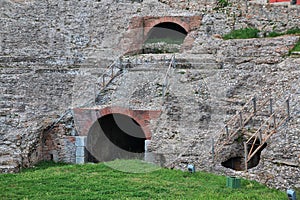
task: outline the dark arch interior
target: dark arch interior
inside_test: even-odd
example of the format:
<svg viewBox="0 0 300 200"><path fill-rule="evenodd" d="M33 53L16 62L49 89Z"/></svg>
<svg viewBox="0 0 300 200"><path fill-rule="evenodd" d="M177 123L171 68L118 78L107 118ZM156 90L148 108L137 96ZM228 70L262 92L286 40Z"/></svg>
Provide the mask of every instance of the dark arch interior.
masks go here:
<svg viewBox="0 0 300 200"><path fill-rule="evenodd" d="M233 157L221 163L221 165L227 168L229 168L237 171L241 171L245 170L245 160L243 156L236 156L238 157ZM259 164L260 160L261 152L267 145L266 142L259 151L252 157L248 163L248 169L250 169L257 166ZM260 146L259 142L256 142L253 151L258 148L259 144ZM248 151L250 150L251 146L248 146Z"/></svg>
<svg viewBox="0 0 300 200"><path fill-rule="evenodd" d="M106 137L115 145L126 151L132 152L135 153L140 153L144 152L144 146L145 136L143 131L138 123L133 119L125 115L119 114L111 114L98 119L98 121Z"/></svg>
<svg viewBox="0 0 300 200"><path fill-rule="evenodd" d="M120 159L137 158L141 157L145 151L145 135L142 129L138 123L133 119L127 115L119 114L109 114L98 119L98 121L90 129L87 141L87 149L89 153L88 161L94 162L97 161L108 161L116 159Z"/></svg>
<svg viewBox="0 0 300 200"><path fill-rule="evenodd" d="M169 43L177 43L182 44L187 34L186 30L181 26L175 23L169 22L163 22L153 27L148 34L147 37L146 43L149 42L163 41L167 41Z"/></svg>

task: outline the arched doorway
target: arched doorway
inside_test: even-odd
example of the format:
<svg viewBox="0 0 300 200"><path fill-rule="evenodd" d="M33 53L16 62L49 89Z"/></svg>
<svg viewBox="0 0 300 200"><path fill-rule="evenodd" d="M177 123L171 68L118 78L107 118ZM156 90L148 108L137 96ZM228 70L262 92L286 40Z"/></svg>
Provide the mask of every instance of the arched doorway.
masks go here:
<svg viewBox="0 0 300 200"><path fill-rule="evenodd" d="M145 41L144 40L143 51L145 53L172 53L179 52L180 48L184 41L188 33L187 30L178 24L173 22L163 22L158 24L151 28L149 32L147 34Z"/></svg>
<svg viewBox="0 0 300 200"><path fill-rule="evenodd" d="M129 116L122 114L117 113L113 113L101 117L93 124L88 133L87 140L87 145L86 147L88 152L88 161L93 162L105 161L109 161L117 159L134 159L132 158L142 159L144 155L145 149L145 143L146 137L144 132L140 125L134 119Z"/></svg>

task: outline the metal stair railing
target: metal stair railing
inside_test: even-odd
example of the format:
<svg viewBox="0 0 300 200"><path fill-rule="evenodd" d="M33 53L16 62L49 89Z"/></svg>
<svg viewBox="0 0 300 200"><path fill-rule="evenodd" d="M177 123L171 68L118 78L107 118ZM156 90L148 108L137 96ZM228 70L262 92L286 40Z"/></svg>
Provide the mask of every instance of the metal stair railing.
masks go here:
<svg viewBox="0 0 300 200"><path fill-rule="evenodd" d="M176 68L176 64L175 55L173 54L170 61L166 74L163 80L162 91L162 96L164 97L167 93L167 91L169 87L169 79L171 76L171 70L172 68Z"/></svg>
<svg viewBox="0 0 300 200"><path fill-rule="evenodd" d="M219 142L221 141L225 134L226 141L221 144L220 143L216 143L216 146L219 146L219 148L216 148L215 154L216 153L220 152L225 144L229 143L232 138L247 124L253 115L252 110L255 111L256 109L254 105L253 108L249 107L253 101L253 99L256 97L253 97L248 100L240 110L240 111L235 114L226 124L220 131L218 134L219 136L217 140ZM243 115L243 111L247 111L248 113L247 117L245 117L245 113L244 112L244 117L241 115Z"/></svg>
<svg viewBox="0 0 300 200"><path fill-rule="evenodd" d="M264 122L248 140L244 143L245 157L245 168L247 171L247 163L254 157L256 153L260 151L268 140L273 134L277 133L278 128L289 121L290 117L290 99L289 97L285 99L286 107L286 113L282 107L275 111L275 112L271 113L270 117L266 120ZM256 140L260 142L259 146L255 148L256 142ZM248 152L248 147L249 143L251 145L250 149Z"/></svg>
<svg viewBox="0 0 300 200"><path fill-rule="evenodd" d="M215 153L218 154L224 147L224 145L229 144L232 139L235 136L239 133L242 134L246 134L242 132L245 131L245 127L250 121L253 117L257 116L258 112L263 110L264 106L266 106L268 102L272 101L268 98L260 104L257 105L257 98L258 97L254 96L242 107L242 109L228 121L224 127L219 133L218 141L219 143L216 143L216 146L218 146L218 148L216 148ZM225 133L225 139L227 139L220 144L220 142L224 136L224 131ZM271 111L272 110L272 106L270 106Z"/></svg>

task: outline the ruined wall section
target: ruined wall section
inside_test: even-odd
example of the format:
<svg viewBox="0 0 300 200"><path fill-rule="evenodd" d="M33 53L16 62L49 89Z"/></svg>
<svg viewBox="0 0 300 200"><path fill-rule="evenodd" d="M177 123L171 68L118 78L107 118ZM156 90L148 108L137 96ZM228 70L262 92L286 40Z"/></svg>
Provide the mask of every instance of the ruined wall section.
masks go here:
<svg viewBox="0 0 300 200"><path fill-rule="evenodd" d="M45 1L1 1L0 23L1 29L0 36L1 108L0 163L2 172L10 172L19 170L19 167L31 165L40 159L42 134L69 108L76 107L95 102L96 94L99 87L99 77L107 65L122 54L123 50L119 45L123 35L130 26L131 19L135 16L154 16L171 15L188 16L193 14L172 9L155 1L146 1L140 3L129 1L122 2L116 1ZM64 130L66 135L70 135L69 128L59 130ZM58 125L54 125L56 130Z"/></svg>
<svg viewBox="0 0 300 200"><path fill-rule="evenodd" d="M35 63L70 66L76 64L92 64L105 60L113 60L123 54L124 50L118 45L121 41L123 34L128 30L132 17L137 16L189 16L193 14L183 11L171 9L167 5L148 0L141 3L134 2L102 1L97 1L85 0L80 2L70 1L35 1L19 3L14 3L10 1L3 1L1 5L1 20L0 24L2 28L0 38L0 61L1 65L15 66L22 62L22 65Z"/></svg>
<svg viewBox="0 0 300 200"><path fill-rule="evenodd" d="M151 143L150 151L164 156L156 158L168 167L186 169L187 163L194 163L200 170L213 171L223 174L243 176L247 178L251 177L256 180L269 185L281 189L297 185L299 173L299 147L298 143L299 129L297 123L299 119L298 102L299 74L297 68L299 64L299 58L286 58L288 52L298 40L300 36L285 36L285 37L238 40L231 40L227 41L217 38L203 42L203 45L195 46L192 50L193 54L183 54L187 64L183 66L178 65L170 81L170 88L169 93L166 97L163 111ZM256 168L250 169L248 173L238 172L222 167L220 163L233 156L232 152L236 152L235 146L228 146L221 156L222 160L216 160L213 164L211 151L212 147L212 139L217 140L225 122L238 112L253 95L257 95L258 101L263 101L269 97L273 97L277 100L284 103L285 96L291 94L291 112L293 119L287 127L275 134L269 142L267 147L262 151L261 162ZM205 55L206 59L210 54L215 60L215 64L210 60L199 59ZM273 174L277 169L282 175L270 177L266 174ZM195 53L201 65L191 64L196 62ZM282 155L283 148L287 152L286 157ZM286 140L280 140L283 136ZM280 162L281 167L277 168Z"/></svg>
<svg viewBox="0 0 300 200"><path fill-rule="evenodd" d="M32 154L38 147L43 129L52 123L52 120L57 118L57 115L70 105L71 97L72 80L75 78L71 71L65 71L37 70L30 68L1 68L0 72L1 82L1 142L0 146L3 151L1 151L0 159L1 167L6 167L11 171L12 166L16 167L20 165L28 166L35 160L30 158ZM40 155L34 155L34 157L38 157Z"/></svg>
<svg viewBox="0 0 300 200"><path fill-rule="evenodd" d="M253 27L259 29L261 32L261 36L272 31L283 32L292 28L296 28L300 26L300 6L280 5L247 1L247 4L243 1L230 0L228 5L223 6L215 1L209 0L195 1L197 0L187 1L176 1L162 0L160 1L175 8L197 12L201 13L203 19L201 32L211 35L216 34L223 35L233 30L248 27Z"/></svg>

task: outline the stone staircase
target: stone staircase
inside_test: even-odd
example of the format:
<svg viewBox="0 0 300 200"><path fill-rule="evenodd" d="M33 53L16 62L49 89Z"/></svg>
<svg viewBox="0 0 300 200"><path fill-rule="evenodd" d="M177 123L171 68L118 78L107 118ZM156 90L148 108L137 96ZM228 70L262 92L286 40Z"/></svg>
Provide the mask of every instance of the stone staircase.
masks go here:
<svg viewBox="0 0 300 200"><path fill-rule="evenodd" d="M179 168L184 168L186 163L191 162L197 163L201 167L205 168L205 160L209 160L209 153L211 146L211 138L215 137L215 133L220 126L219 121L223 121L224 113L222 109L224 102L219 97L223 95L224 85L215 71L226 73L215 60L211 54L176 54L176 68L173 70L169 79L169 87L164 98L161 116L153 131L153 136L150 151L160 155L161 160L163 156L163 165L170 167L175 166Z"/></svg>
<svg viewBox="0 0 300 200"><path fill-rule="evenodd" d="M97 98L97 105L102 107L111 106L115 106L128 108L132 109L155 110L160 110L162 102L163 82L164 77L168 69L170 58L165 57L164 60L151 58L146 58L128 57L126 58L122 58L122 64L120 64L119 70L114 78L108 76L105 86L99 94ZM168 57L172 57L169 54Z"/></svg>

